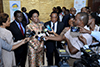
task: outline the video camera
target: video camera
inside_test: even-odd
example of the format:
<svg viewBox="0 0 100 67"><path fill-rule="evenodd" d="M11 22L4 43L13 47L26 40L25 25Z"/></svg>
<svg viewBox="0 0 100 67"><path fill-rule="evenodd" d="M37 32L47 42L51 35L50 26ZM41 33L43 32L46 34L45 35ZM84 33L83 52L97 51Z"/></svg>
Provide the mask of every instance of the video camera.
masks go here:
<svg viewBox="0 0 100 67"><path fill-rule="evenodd" d="M49 36L49 34L48 30L51 31L51 29L49 25L46 25L46 27L43 26L42 29L42 31L37 33L39 34L34 37L39 41L45 41L44 35L45 36Z"/></svg>
<svg viewBox="0 0 100 67"><path fill-rule="evenodd" d="M70 56L69 56L68 52L64 49L57 49L60 59L59 66L62 67L69 67L68 63L66 62L67 58L68 60Z"/></svg>
<svg viewBox="0 0 100 67"><path fill-rule="evenodd" d="M84 45L82 49L81 47L82 56L81 54L81 59L76 65L75 63L76 66L74 67L79 67L78 65L82 65L80 67L83 67L83 66L86 67L100 67L100 55L96 54L88 45Z"/></svg>
<svg viewBox="0 0 100 67"><path fill-rule="evenodd" d="M60 66L58 67L69 67L68 63L66 62L69 58L70 57L68 53L64 47L66 42L65 41L61 41L62 50L61 48L59 48L57 49L58 55L59 53L60 61L58 65Z"/></svg>

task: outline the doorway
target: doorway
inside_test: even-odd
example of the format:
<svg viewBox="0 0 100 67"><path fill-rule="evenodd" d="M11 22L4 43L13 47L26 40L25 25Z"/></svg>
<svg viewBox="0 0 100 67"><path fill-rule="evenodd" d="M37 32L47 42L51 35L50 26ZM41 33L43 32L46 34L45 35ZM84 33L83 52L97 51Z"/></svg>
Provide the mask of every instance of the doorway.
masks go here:
<svg viewBox="0 0 100 67"><path fill-rule="evenodd" d="M0 13L4 12L3 11L3 2L4 1L0 0Z"/></svg>
<svg viewBox="0 0 100 67"><path fill-rule="evenodd" d="M91 7L91 11L96 12L97 12L99 7L100 7L100 0L88 0L88 6Z"/></svg>

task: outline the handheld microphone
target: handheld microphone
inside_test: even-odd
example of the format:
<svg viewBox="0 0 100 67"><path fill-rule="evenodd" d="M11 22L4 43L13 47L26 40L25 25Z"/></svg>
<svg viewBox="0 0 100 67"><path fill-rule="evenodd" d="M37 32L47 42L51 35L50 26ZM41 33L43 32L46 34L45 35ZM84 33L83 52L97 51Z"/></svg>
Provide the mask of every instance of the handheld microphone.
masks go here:
<svg viewBox="0 0 100 67"><path fill-rule="evenodd" d="M45 28L43 25L42 29L44 33L48 36L49 36L48 29L49 28Z"/></svg>
<svg viewBox="0 0 100 67"><path fill-rule="evenodd" d="M44 34L42 30L40 33L39 31L37 36L34 37L38 40L41 41L43 40L44 42L45 40L44 36L46 36L45 33Z"/></svg>
<svg viewBox="0 0 100 67"><path fill-rule="evenodd" d="M26 37L31 37L35 35L36 34L35 31L28 30L26 33Z"/></svg>
<svg viewBox="0 0 100 67"><path fill-rule="evenodd" d="M48 37L49 35L47 27L45 30L44 28L44 31Z"/></svg>

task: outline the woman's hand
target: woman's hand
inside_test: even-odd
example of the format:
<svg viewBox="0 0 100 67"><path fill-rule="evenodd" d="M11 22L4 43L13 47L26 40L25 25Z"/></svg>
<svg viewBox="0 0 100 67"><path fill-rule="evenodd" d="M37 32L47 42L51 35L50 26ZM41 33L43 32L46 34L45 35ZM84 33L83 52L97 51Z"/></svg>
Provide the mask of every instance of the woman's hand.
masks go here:
<svg viewBox="0 0 100 67"><path fill-rule="evenodd" d="M22 40L22 44L28 43L27 42L31 39L29 38L29 37Z"/></svg>
<svg viewBox="0 0 100 67"><path fill-rule="evenodd" d="M43 47L39 47L35 52L36 53L38 53L42 51L43 49Z"/></svg>

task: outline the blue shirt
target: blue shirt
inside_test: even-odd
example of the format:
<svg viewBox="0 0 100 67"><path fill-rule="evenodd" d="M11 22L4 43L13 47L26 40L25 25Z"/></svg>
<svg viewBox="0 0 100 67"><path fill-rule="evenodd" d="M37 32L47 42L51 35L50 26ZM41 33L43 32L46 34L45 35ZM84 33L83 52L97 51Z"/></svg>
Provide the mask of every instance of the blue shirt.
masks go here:
<svg viewBox="0 0 100 67"><path fill-rule="evenodd" d="M100 43L100 32L98 31L92 31L91 34L95 39L96 37L96 41L97 39Z"/></svg>
<svg viewBox="0 0 100 67"><path fill-rule="evenodd" d="M25 35L25 30L21 22L20 23L24 33ZM19 21L18 23L15 19L15 21L19 28L20 29Z"/></svg>

